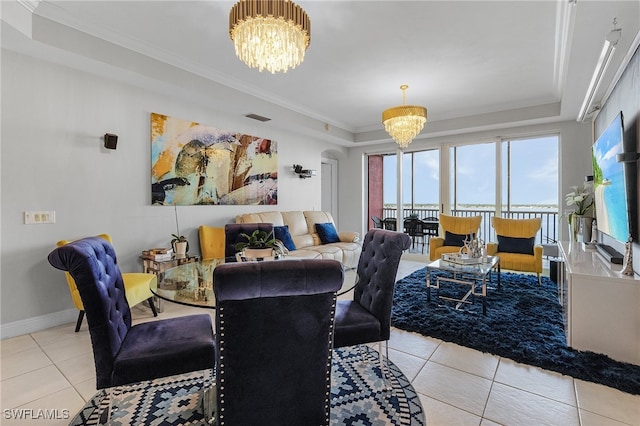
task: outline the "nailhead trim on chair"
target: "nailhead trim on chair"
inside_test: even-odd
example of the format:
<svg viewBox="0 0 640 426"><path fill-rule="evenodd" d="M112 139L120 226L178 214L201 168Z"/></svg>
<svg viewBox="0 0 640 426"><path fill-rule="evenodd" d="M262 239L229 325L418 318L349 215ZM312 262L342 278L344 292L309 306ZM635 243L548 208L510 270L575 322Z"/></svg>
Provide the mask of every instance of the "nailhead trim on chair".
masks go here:
<svg viewBox="0 0 640 426"><path fill-rule="evenodd" d="M327 365L327 390L325 396L325 404L326 420L326 424L329 425L330 421L330 410L331 388L331 374L333 343L334 324L335 316L336 304L337 296L334 292L331 308L331 318L329 330L329 357Z"/></svg>
<svg viewBox="0 0 640 426"><path fill-rule="evenodd" d="M225 369L224 356L222 353L224 350L225 323L224 318L224 308L218 306L220 329L218 333L220 337L219 343L220 357L220 383L219 394L220 398L219 417L220 425L224 425L224 392L224 377ZM332 365L331 356L330 356L326 366L327 366L325 402L325 417L327 426L330 422L331 385L331 369ZM329 342L329 354L332 355L333 339L335 313L337 296L334 292L331 308L331 318L328 337Z"/></svg>
<svg viewBox="0 0 640 426"><path fill-rule="evenodd" d="M219 407L220 412L219 417L220 425L224 425L224 406L221 405L224 403L224 355L221 352L220 356L220 383L221 383L219 391L221 407ZM224 318L224 308L218 307L220 321L220 331L219 329L220 339L219 347L220 352L224 351L224 337L225 333Z"/></svg>

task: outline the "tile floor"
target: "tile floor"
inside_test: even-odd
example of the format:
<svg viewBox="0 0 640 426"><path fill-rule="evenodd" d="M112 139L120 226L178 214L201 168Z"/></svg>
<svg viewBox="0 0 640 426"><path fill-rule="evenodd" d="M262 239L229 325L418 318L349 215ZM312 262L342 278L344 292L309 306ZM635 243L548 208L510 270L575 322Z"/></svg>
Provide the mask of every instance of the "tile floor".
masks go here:
<svg viewBox="0 0 640 426"><path fill-rule="evenodd" d="M563 425L599 426L604 425L640 425L640 397L624 393L617 390L522 364L453 344L399 330L393 330L390 342L390 358L412 382L419 395L425 411L428 425ZM95 392L95 377L90 340L85 323L79 333L74 333L74 324L70 323L42 331L1 341L0 425L64 425L68 423L67 413L72 417ZM424 266L426 259L416 254L407 253L403 258L397 276L402 277ZM197 309L165 302L162 318L190 313ZM57 419L18 420L11 418L13 413L30 413L34 416L39 414L38 410L49 410ZM134 307L133 314L136 322L152 320L152 314L147 307ZM356 273L349 270L345 284L352 283ZM31 409L32 411L12 411L11 409Z"/></svg>

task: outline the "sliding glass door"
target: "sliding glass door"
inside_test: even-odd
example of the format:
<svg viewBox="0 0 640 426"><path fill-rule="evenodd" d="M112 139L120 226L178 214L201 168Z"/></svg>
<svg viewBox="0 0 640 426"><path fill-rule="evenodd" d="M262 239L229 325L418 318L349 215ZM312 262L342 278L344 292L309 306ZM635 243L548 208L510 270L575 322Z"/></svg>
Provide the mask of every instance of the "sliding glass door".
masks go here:
<svg viewBox="0 0 640 426"><path fill-rule="evenodd" d="M495 215L514 218L542 217L542 229L537 239L537 243L554 243L558 238L558 160L559 138L555 134L537 137L506 139L470 144L453 144L422 151L369 155L369 213L384 218L408 217L414 215L420 218L436 217L442 212L463 216L479 215L483 216L481 234L486 241L495 240L491 224L491 217ZM400 213L398 213L399 170L398 155L402 155L402 199ZM445 155L441 158L441 149Z"/></svg>
<svg viewBox="0 0 640 426"><path fill-rule="evenodd" d="M438 212L439 176L439 149L434 149L425 151L402 153L403 188L402 193L402 212L401 217L408 217L412 215L422 218L436 216ZM398 163L397 154L383 155L383 217L392 218L397 217L398 173Z"/></svg>
<svg viewBox="0 0 640 426"><path fill-rule="evenodd" d="M503 217L518 218L525 218L540 217L542 221L542 229L536 242L540 244L555 243L557 239L559 210L558 201L558 137L554 136L533 138L508 140L502 141L502 173L501 182L502 190L501 213Z"/></svg>

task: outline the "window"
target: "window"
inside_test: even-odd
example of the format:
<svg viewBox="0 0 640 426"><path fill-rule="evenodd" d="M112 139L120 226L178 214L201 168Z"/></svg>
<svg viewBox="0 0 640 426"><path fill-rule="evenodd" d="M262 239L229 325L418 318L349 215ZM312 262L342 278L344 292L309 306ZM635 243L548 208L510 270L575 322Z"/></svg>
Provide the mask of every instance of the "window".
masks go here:
<svg viewBox="0 0 640 426"><path fill-rule="evenodd" d="M403 191L402 197L404 218L415 213L421 218L438 216L440 203L444 204L444 211L449 211L454 215L470 216L482 215L481 237L487 241L496 241L491 224L491 217L496 214L506 217L517 218L542 217L542 231L536 239L537 244L556 242L558 233L558 155L559 139L557 135L545 136L470 144L449 147L448 170L440 170L440 149L402 153ZM397 154L376 155L376 167L372 168L370 158L370 211L372 211L371 200L374 199L383 217L397 217ZM446 180L441 178L441 173L448 178L449 188L439 188ZM441 192L449 195L443 200L438 199ZM378 183L372 187L371 182Z"/></svg>
<svg viewBox="0 0 640 426"><path fill-rule="evenodd" d="M521 218L542 217L542 228L539 243L549 243L557 241L558 211L558 136L552 136L513 140L506 140L502 142L502 217Z"/></svg>
<svg viewBox="0 0 640 426"><path fill-rule="evenodd" d="M495 143L484 143L471 145L457 146L450 148L453 165L451 172L452 191L450 191L452 212L467 216L462 212L484 210L495 211L496 190L495 183L495 175L496 171L495 162Z"/></svg>
<svg viewBox="0 0 640 426"><path fill-rule="evenodd" d="M404 217L415 213L421 218L432 216L437 216L439 191L439 150L435 149L424 151L403 153L403 201ZM397 154L384 155L383 164L383 182L384 191L383 200L386 217L396 217L397 193Z"/></svg>
<svg viewBox="0 0 640 426"><path fill-rule="evenodd" d="M440 162L439 150L430 150L426 151L421 151L413 153L413 178L412 180L414 188L414 207L424 208L425 209L438 211L439 201L439 191L440 173L439 160Z"/></svg>

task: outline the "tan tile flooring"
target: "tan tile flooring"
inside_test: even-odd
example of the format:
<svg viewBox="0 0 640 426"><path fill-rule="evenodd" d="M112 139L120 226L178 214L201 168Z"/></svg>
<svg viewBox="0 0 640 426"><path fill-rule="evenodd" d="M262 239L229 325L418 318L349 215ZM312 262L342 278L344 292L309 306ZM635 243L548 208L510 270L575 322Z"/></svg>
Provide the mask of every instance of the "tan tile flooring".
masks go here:
<svg viewBox="0 0 640 426"><path fill-rule="evenodd" d="M630 395L611 388L579 380L446 342L399 330L393 330L390 342L390 358L411 381L419 395L425 411L428 425L586 425L640 425L640 396ZM95 392L95 376L89 335L85 323L79 333L74 333L73 323L1 341L0 425L66 425L69 420L63 418L66 411L72 417ZM14 420L9 417L14 409L51 410L59 419ZM402 277L424 266L426 260L415 254L405 254L397 275ZM203 311L165 302L161 318ZM151 311L145 307L134 307L133 314L136 322L152 320ZM355 273L349 270L345 284L352 283Z"/></svg>

